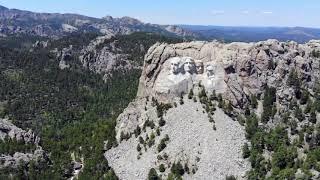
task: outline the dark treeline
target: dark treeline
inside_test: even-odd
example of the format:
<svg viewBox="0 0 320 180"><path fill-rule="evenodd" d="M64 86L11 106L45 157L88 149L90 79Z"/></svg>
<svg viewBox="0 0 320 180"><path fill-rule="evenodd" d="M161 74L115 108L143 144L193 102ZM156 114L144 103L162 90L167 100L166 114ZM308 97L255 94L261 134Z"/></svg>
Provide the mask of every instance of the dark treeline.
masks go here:
<svg viewBox="0 0 320 180"><path fill-rule="evenodd" d="M77 162L83 160L85 165L79 177L81 179L98 179L103 177L107 179L115 179L116 177L114 173L103 156L104 148L104 141L108 141L107 148L115 145L115 119L135 96L141 71L137 70L120 71L112 72L110 79L104 82L101 75L83 69L76 55L70 60L71 68L63 70L59 69L59 63L50 51L52 47L62 48L71 45L80 48L97 36L84 34L65 38L61 40L51 42L48 48L41 48L31 51L27 48L14 48L17 43L12 43L12 47L8 46L0 46L0 116L6 116L22 129L31 128L42 138L40 144L49 155L50 162L43 164L38 164L34 162L17 169L6 169L0 171L1 177L5 178L10 172L15 178L22 179L33 177L40 179L63 179L71 177L72 173L71 162L72 162L71 153ZM154 42L161 41L178 42L178 40L165 38L161 36L144 33L137 33L130 35L118 36L117 46L123 48L126 53L141 65L144 55L135 48L142 46L147 50Z"/></svg>

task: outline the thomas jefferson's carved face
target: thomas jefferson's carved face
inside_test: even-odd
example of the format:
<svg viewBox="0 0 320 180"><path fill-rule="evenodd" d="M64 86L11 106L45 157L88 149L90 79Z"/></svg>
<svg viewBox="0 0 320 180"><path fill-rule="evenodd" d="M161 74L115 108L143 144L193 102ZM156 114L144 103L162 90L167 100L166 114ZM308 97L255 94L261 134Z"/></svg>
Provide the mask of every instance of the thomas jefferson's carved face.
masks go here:
<svg viewBox="0 0 320 180"><path fill-rule="evenodd" d="M193 60L190 58L186 58L184 64L184 68L185 72L187 72L191 74L191 72L192 74L195 68L195 65L194 60Z"/></svg>

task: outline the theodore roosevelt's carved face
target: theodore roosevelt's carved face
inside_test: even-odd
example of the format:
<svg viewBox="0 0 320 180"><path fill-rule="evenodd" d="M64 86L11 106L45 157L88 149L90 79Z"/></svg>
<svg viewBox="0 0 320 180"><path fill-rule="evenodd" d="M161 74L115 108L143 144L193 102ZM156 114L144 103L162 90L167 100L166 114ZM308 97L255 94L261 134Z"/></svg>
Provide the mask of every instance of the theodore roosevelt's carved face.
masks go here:
<svg viewBox="0 0 320 180"><path fill-rule="evenodd" d="M203 74L204 70L204 66L202 61L197 61L195 62L196 70L197 74Z"/></svg>

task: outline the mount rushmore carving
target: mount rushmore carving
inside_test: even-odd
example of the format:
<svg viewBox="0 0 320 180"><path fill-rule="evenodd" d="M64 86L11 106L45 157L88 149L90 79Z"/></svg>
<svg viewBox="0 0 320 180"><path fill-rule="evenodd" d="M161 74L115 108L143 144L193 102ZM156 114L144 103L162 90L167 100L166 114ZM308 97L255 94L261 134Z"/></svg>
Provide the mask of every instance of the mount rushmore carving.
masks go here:
<svg viewBox="0 0 320 180"><path fill-rule="evenodd" d="M155 93L159 96L180 96L181 94L188 93L194 86L199 84L204 85L206 89L211 90L219 90L216 88L216 81L223 80L224 76L224 72L215 64L211 62L203 62L202 60L194 59L191 57L181 56L183 57L174 57L167 59L163 66L164 67L159 74L159 76L155 82Z"/></svg>
<svg viewBox="0 0 320 180"><path fill-rule="evenodd" d="M134 137L121 142L121 134L135 134L137 127L142 127L150 120L155 122L159 120L157 106L153 103L154 99L161 103L177 103L182 93L187 93L193 88L195 94L204 86L208 94L214 90L221 95L223 99L232 105L235 111L245 110L245 105L249 103L251 95L262 95L267 85L277 89L278 109L280 114L287 111L288 105L284 104L294 95L294 90L287 85L288 76L293 69L299 74L304 88L312 89L319 81L320 69L319 57L315 57L312 52L320 52L320 41L311 41L305 44L298 44L294 42L280 42L276 40L269 40L255 43L233 43L227 44L216 42L194 42L175 44L162 44L158 43L151 47L145 57L145 61L139 85L138 96L124 111L117 119L116 136L119 146L106 152L105 157L121 179L130 179L134 173L136 179L144 179L148 174L148 170L159 166L163 161L158 159L158 152L156 148L146 150L141 154L135 150L138 139ZM182 161L190 164L194 167L199 167L196 174L185 175L186 179L204 179L208 177L216 177L223 180L227 174L232 174L241 179L245 179L245 172L250 169L249 161L242 159L241 148L245 141L245 135L244 128L240 124L229 117L219 108L213 113L216 130L212 131L212 126L207 112L199 113L203 107L201 103L197 103L184 97L184 103L168 110L162 118L167 123L161 129L161 136L170 135L170 141L163 153L169 154L169 161L165 160L168 165L173 162ZM154 129L149 128L141 137L149 137L148 133L153 133ZM200 161L196 161L196 157L200 157ZM201 83L201 88L196 87ZM157 145L161 138L156 141Z"/></svg>
<svg viewBox="0 0 320 180"><path fill-rule="evenodd" d="M320 51L320 42L315 40L304 44L299 44L295 42L280 42L276 40L270 40L255 43L241 43L239 42L227 44L216 42L195 42L175 44L162 44L158 43L151 47L145 57L144 69L140 81L138 97L152 96L161 101L170 102L174 97L178 97L183 93L188 93L190 89L199 84L203 85L209 94L213 91L222 94L223 98L229 100L233 106L241 107L247 102L249 97L253 94L261 94L267 84L271 86L279 88L281 92L285 92L286 88L282 86L286 76L293 67L299 72L302 79L310 79L307 83L308 87L312 89L317 79L319 71L319 62L312 57L312 51Z"/></svg>
<svg viewBox="0 0 320 180"><path fill-rule="evenodd" d="M204 72L204 63L200 60L195 60L190 57L174 57L168 60L170 62L171 68L171 72L174 74L182 73L183 74L203 74ZM206 68L208 73L210 71L210 75L214 75L212 73L213 69L212 65L206 65L208 66ZM208 75L209 77L209 74Z"/></svg>

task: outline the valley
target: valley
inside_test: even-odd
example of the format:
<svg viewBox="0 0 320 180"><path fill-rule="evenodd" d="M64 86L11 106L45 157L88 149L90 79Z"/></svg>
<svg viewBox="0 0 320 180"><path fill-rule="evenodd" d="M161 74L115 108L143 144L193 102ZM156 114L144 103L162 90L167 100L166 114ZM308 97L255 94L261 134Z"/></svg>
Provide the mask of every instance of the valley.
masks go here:
<svg viewBox="0 0 320 180"><path fill-rule="evenodd" d="M0 7L0 179L79 179L136 180L225 179L229 180L284 179L320 179L320 42L319 29L298 27L259 27L176 25L164 25L145 23L135 18L106 16L102 18L66 13L44 13Z"/></svg>

